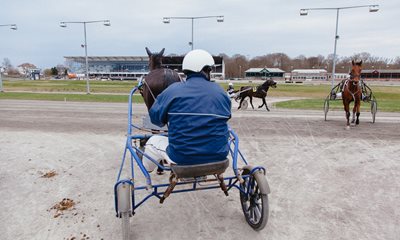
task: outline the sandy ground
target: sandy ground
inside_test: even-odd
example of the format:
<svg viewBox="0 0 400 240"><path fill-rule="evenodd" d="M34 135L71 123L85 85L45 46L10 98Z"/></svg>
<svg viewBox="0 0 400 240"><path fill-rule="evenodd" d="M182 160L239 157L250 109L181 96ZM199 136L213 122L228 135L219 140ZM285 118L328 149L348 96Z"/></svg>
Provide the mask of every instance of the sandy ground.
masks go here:
<svg viewBox="0 0 400 240"><path fill-rule="evenodd" d="M264 109L237 111L235 106L230 124L239 133L241 149L252 165L261 165L267 167L267 177L272 191L270 195L270 217L266 229L256 233L246 224L240 205L238 192L234 189L227 198L218 190L195 192L173 195L161 206L156 199L151 199L138 209L135 216L131 219L132 239L316 239L400 239L400 113L377 113L376 124L371 124L371 113L361 113L361 124L346 131L343 111L329 112L327 121L323 121L323 111L300 111L275 109L272 105L270 113ZM122 155L127 124L127 104L82 103L0 100L0 239L117 239L121 237L120 220L115 217L113 194L113 189ZM70 209L60 212L51 208L65 198L73 199L75 205ZM134 105L138 116L145 114L144 105ZM57 174L52 177L41 177L53 171ZM167 180L165 176L155 176L156 180ZM280 99L266 99L270 103Z"/></svg>

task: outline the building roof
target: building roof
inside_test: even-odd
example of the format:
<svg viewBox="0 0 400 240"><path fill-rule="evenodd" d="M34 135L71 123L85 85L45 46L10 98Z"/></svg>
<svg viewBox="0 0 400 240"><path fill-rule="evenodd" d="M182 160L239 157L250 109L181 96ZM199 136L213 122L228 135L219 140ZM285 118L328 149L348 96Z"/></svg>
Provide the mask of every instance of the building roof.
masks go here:
<svg viewBox="0 0 400 240"><path fill-rule="evenodd" d="M148 56L88 56L88 61L94 63L92 62L113 63L133 63L131 62L138 63L146 63L150 60ZM183 61L184 56L163 56L162 63L163 66L167 66L171 67L176 66L181 66ZM63 56L68 61L83 63L85 62L85 56ZM215 62L215 66L218 67L222 66L224 64L222 56L212 56Z"/></svg>
<svg viewBox="0 0 400 240"><path fill-rule="evenodd" d="M88 56L88 60L91 61L106 61L110 62L115 61L121 62L122 61L147 61L150 59L146 56ZM78 62L83 62L85 61L85 57L83 56L65 56L64 58L68 60L70 60Z"/></svg>
<svg viewBox="0 0 400 240"><path fill-rule="evenodd" d="M381 73L400 73L400 70L398 69L392 70L388 69L384 69L380 70L381 69L376 69L374 70L362 70L361 74L362 73L372 73L376 74Z"/></svg>
<svg viewBox="0 0 400 240"><path fill-rule="evenodd" d="M310 74L314 74L327 73L327 70L323 69L295 69L291 71L293 72L291 73L299 73Z"/></svg>
<svg viewBox="0 0 400 240"><path fill-rule="evenodd" d="M258 73L263 72L267 71L265 72L276 73L284 73L284 71L278 68L251 68L247 70L246 69L245 73L249 73L251 72Z"/></svg>

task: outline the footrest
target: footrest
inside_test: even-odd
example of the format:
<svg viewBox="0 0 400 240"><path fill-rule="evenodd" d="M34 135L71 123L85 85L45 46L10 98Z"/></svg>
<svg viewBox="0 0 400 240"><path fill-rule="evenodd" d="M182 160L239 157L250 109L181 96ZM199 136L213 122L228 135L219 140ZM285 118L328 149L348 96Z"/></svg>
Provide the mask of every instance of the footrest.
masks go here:
<svg viewBox="0 0 400 240"><path fill-rule="evenodd" d="M203 164L189 165L171 165L171 169L175 174L178 178L191 178L209 175L220 174L224 173L227 168L229 165L229 159L225 159L225 160L217 162Z"/></svg>

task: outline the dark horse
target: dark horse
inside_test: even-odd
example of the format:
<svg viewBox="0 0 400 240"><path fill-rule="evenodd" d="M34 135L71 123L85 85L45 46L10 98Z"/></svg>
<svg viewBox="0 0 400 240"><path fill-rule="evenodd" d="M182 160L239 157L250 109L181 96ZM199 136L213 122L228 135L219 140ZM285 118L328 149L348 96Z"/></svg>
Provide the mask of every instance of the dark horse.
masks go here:
<svg viewBox="0 0 400 240"><path fill-rule="evenodd" d="M148 109L149 110L153 104L157 96L170 85L176 82L180 82L181 78L177 72L173 70L165 68L162 68L162 61L163 55L165 48L164 48L158 53L153 53L146 47L146 51L149 57L149 72L145 79L140 92Z"/></svg>
<svg viewBox="0 0 400 240"><path fill-rule="evenodd" d="M254 107L252 103L252 97L261 98L263 102L264 103L257 108L262 108L265 104L267 111L270 111L267 105L265 98L266 98L269 87L275 88L277 87L277 83L275 81L271 80L266 80L263 84L253 88L252 86L244 86L240 88L240 93L237 99L238 101L240 98L240 101L238 109L240 109L242 104L242 103L246 97L249 97L251 106L254 110Z"/></svg>
<svg viewBox="0 0 400 240"><path fill-rule="evenodd" d="M350 73L350 79L346 80L343 87L342 93L342 97L344 108L346 115L347 123L346 128L348 129L350 128L350 124L349 120L350 116L350 112L349 110L351 101L354 101L353 114L352 119L352 123L359 124L360 108L361 99L362 95L362 92L360 84L360 79L362 67L362 61L356 63L353 59L352 64L352 69ZM354 118L356 113L356 119Z"/></svg>

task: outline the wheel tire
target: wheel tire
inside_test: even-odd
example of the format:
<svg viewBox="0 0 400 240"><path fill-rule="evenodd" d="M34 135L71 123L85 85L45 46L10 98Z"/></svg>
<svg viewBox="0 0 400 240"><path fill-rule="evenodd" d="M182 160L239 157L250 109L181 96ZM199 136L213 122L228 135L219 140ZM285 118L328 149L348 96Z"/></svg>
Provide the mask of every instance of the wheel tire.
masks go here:
<svg viewBox="0 0 400 240"><path fill-rule="evenodd" d="M371 109L372 119L372 123L375 123L375 121L377 110L377 102L374 100L372 100L371 103Z"/></svg>
<svg viewBox="0 0 400 240"><path fill-rule="evenodd" d="M329 110L329 100L325 100L324 105L324 120L327 121L327 114Z"/></svg>
<svg viewBox="0 0 400 240"><path fill-rule="evenodd" d="M244 110L246 110L248 108L248 104L247 100L244 100L241 105L241 109Z"/></svg>
<svg viewBox="0 0 400 240"><path fill-rule="evenodd" d="M259 231L263 229L266 225L268 220L269 211L268 192L265 191L265 189L269 189L267 181L264 175L261 172L257 171L245 179L244 183L241 184L241 188L246 192L248 191L249 181L250 183L250 192L249 196L248 196L240 191L240 199L242 208L245 218L247 222L254 230ZM244 169L242 175L248 175L250 171L248 169Z"/></svg>
<svg viewBox="0 0 400 240"><path fill-rule="evenodd" d="M121 225L122 239L125 240L129 240L130 230L130 219L132 210L131 199L133 193L131 192L133 191L130 184L126 183L122 183L118 185L117 189L118 203L117 201L119 215L122 221Z"/></svg>
<svg viewBox="0 0 400 240"><path fill-rule="evenodd" d="M121 218L122 222L121 226L122 228L122 239L125 240L130 240L130 216L129 212L124 212L122 213L121 214Z"/></svg>

